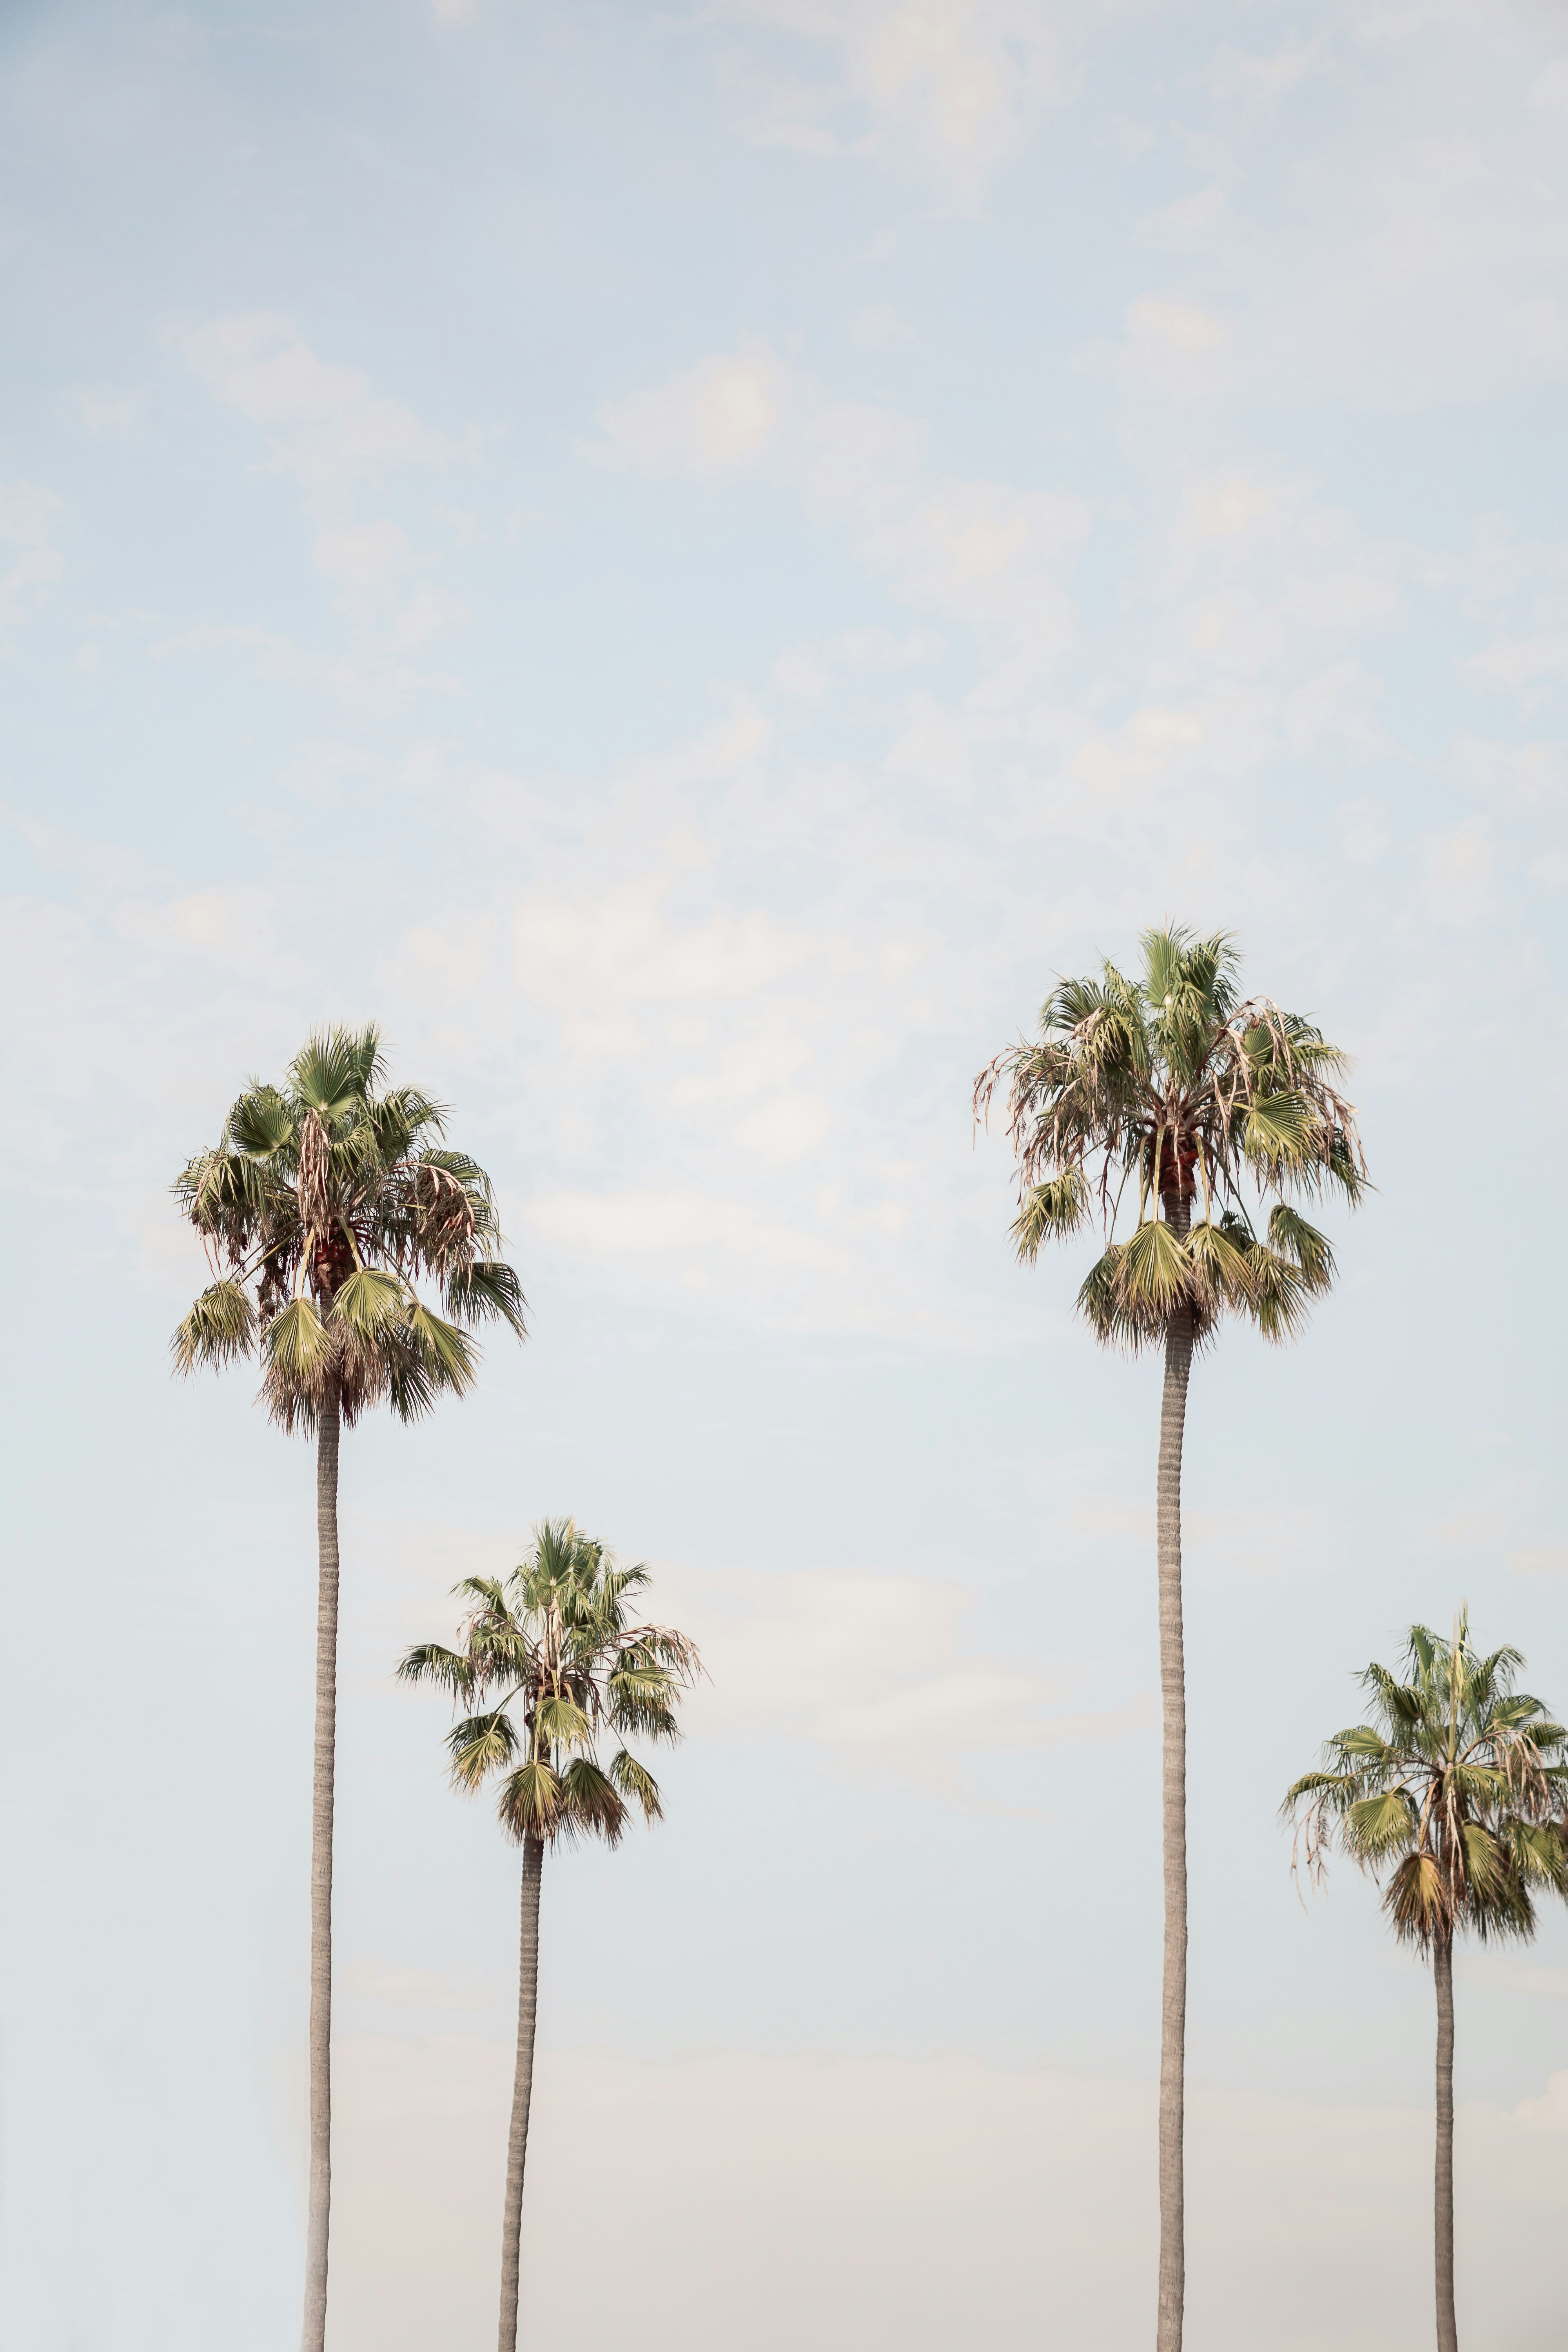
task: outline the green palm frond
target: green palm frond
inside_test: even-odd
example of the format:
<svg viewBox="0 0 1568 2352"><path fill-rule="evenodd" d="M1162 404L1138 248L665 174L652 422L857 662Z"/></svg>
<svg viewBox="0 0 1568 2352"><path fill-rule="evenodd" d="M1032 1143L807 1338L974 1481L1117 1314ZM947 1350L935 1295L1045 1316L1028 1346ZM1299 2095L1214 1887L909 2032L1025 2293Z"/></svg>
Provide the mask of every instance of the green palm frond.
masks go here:
<svg viewBox="0 0 1568 2352"><path fill-rule="evenodd" d="M1190 1301L1197 1286L1194 1265L1183 1242L1169 1223L1152 1218L1141 1224L1120 1250L1115 1277L1128 1313L1140 1323L1163 1328L1178 1304Z"/></svg>
<svg viewBox="0 0 1568 2352"><path fill-rule="evenodd" d="M1401 1791L1389 1790L1361 1798L1348 1806L1345 1815L1345 1835L1347 1843L1357 1856L1378 1860L1406 1848L1415 1833L1416 1825L1408 1799Z"/></svg>
<svg viewBox="0 0 1568 2352"><path fill-rule="evenodd" d="M498 1800L498 1816L510 1835L519 1843L529 1837L551 1842L563 1830L561 1785L552 1769L537 1757L523 1763L502 1782Z"/></svg>
<svg viewBox="0 0 1568 2352"><path fill-rule="evenodd" d="M351 1118L374 1089L384 1072L378 1031L374 1024L355 1032L338 1027L313 1034L290 1065L290 1078L302 1104L329 1122Z"/></svg>
<svg viewBox="0 0 1568 2352"><path fill-rule="evenodd" d="M1184 1248L1201 1290L1233 1307L1245 1308L1251 1305L1254 1294L1253 1262L1255 1254L1250 1238L1234 1219L1224 1219L1217 1224L1196 1223L1187 1236Z"/></svg>
<svg viewBox="0 0 1568 2352"><path fill-rule="evenodd" d="M1299 1270L1304 1286L1312 1296L1325 1292L1332 1283L1335 1269L1332 1251L1329 1241L1288 1203L1279 1202L1272 1208L1268 1223L1268 1240L1270 1250L1290 1260Z"/></svg>
<svg viewBox="0 0 1568 2352"><path fill-rule="evenodd" d="M232 1281L220 1281L209 1286L198 1297L174 1335L172 1346L177 1370L186 1375L199 1365L223 1366L252 1352L256 1341L257 1312L250 1295L243 1286Z"/></svg>
<svg viewBox="0 0 1568 2352"><path fill-rule="evenodd" d="M626 1823L626 1807L614 1781L591 1756L576 1755L567 1763L561 1776L560 1831L567 1836L597 1835L612 1847L620 1842Z"/></svg>
<svg viewBox="0 0 1568 2352"><path fill-rule="evenodd" d="M501 1709L459 1721L447 1735L453 1780L466 1790L475 1790L492 1771L506 1767L518 1753L518 1738L509 1714Z"/></svg>
<svg viewBox="0 0 1568 2352"><path fill-rule="evenodd" d="M526 1301L514 1269L500 1260L478 1260L454 1266L444 1282L444 1299L450 1314L471 1324L492 1318L505 1322L520 1338L526 1336Z"/></svg>
<svg viewBox="0 0 1568 2352"><path fill-rule="evenodd" d="M1018 1256L1025 1263L1033 1262L1047 1241L1062 1238L1084 1226L1089 1220L1089 1190L1081 1171L1070 1168L1064 1175L1032 1187L1026 1196L1013 1228Z"/></svg>
<svg viewBox="0 0 1568 2352"><path fill-rule="evenodd" d="M437 1643L423 1643L408 1649L396 1670L398 1679L412 1683L429 1681L452 1692L456 1696L466 1696L474 1688L477 1677L469 1656Z"/></svg>
<svg viewBox="0 0 1568 2352"><path fill-rule="evenodd" d="M331 1352L331 1342L313 1302L302 1295L292 1299L266 1328L262 1336L263 1355L269 1371L274 1372L280 1382L312 1391L320 1381Z"/></svg>
<svg viewBox="0 0 1568 2352"><path fill-rule="evenodd" d="M407 1294L405 1286L397 1276L372 1267L360 1267L346 1277L334 1295L331 1312L364 1341L375 1343L405 1318Z"/></svg>
<svg viewBox="0 0 1568 2352"><path fill-rule="evenodd" d="M287 1100L275 1087L258 1085L237 1098L229 1114L226 1129L234 1150L258 1160L269 1160L287 1150L295 1139L296 1122Z"/></svg>
<svg viewBox="0 0 1568 2352"><path fill-rule="evenodd" d="M569 1696L546 1694L538 1699L535 1709L535 1721L539 1737L551 1746L570 1749L580 1748L592 1737L592 1725L588 1714Z"/></svg>
<svg viewBox="0 0 1568 2352"><path fill-rule="evenodd" d="M412 1350L416 1354L432 1389L447 1389L458 1393L467 1391L477 1376L478 1352L470 1338L458 1326L440 1318L415 1299L410 1301L405 1319Z"/></svg>
<svg viewBox="0 0 1568 2352"><path fill-rule="evenodd" d="M657 1782L644 1765L623 1747L610 1759L609 1774L616 1789L623 1799L640 1807L645 1820L650 1823L662 1818L661 1794Z"/></svg>

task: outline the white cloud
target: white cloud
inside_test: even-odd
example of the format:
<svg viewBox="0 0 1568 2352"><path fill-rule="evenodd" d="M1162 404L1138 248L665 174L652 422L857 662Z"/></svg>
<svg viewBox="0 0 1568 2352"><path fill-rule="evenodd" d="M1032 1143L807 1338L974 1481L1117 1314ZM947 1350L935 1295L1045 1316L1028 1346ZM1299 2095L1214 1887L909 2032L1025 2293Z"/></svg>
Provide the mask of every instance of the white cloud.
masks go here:
<svg viewBox="0 0 1568 2352"><path fill-rule="evenodd" d="M1284 707L1284 730L1292 749L1306 754L1326 739L1337 739L1351 748L1369 752L1381 747L1384 736L1373 709L1378 695L1377 685L1356 659L1347 659L1329 666L1292 691Z"/></svg>
<svg viewBox="0 0 1568 2352"><path fill-rule="evenodd" d="M271 910L267 895L259 890L212 887L155 905L142 901L126 901L115 910L115 928L123 938L143 946L172 949L229 965L254 966L267 958L275 943Z"/></svg>
<svg viewBox="0 0 1568 2352"><path fill-rule="evenodd" d="M315 565L325 576L352 588L373 588L386 585L409 569L412 558L405 534L395 523L385 519L360 524L343 525L319 532L314 542Z"/></svg>
<svg viewBox="0 0 1568 2352"><path fill-rule="evenodd" d="M629 1008L658 1002L733 1001L763 990L822 951L825 943L763 909L716 908L700 921L682 924L666 911L670 877L656 874L570 899L541 896L526 900L514 918L515 967L519 982L531 998L571 1013L614 1021Z"/></svg>
<svg viewBox="0 0 1568 2352"><path fill-rule="evenodd" d="M728 475L752 466L775 438L783 418L789 387L785 371L764 344L743 342L735 353L710 355L679 376L601 409L598 420L605 438L596 453L602 461L625 463L650 472L686 472L699 476Z"/></svg>
<svg viewBox="0 0 1568 2352"><path fill-rule="evenodd" d="M1456 745L1456 755L1461 770L1479 786L1510 803L1526 807L1553 803L1568 796L1568 757L1560 744L1553 742L1503 743L1462 737Z"/></svg>
<svg viewBox="0 0 1568 2352"><path fill-rule="evenodd" d="M399 961L405 983L416 989L432 980L454 997L468 997L478 986L489 965L494 924L489 912L465 910L451 912L407 929L399 943Z"/></svg>
<svg viewBox="0 0 1568 2352"><path fill-rule="evenodd" d="M1183 401L1209 395L1226 384L1231 372L1232 337L1226 323L1208 309L1177 293L1140 296L1126 310L1122 341L1111 353L1098 346L1086 352L1084 363L1094 371L1110 363L1117 372L1165 397Z"/></svg>
<svg viewBox="0 0 1568 2352"><path fill-rule="evenodd" d="M798 1092L781 1096L751 1113L734 1130L735 1139L744 1150L773 1161L792 1162L816 1150L827 1135L830 1122L827 1106L819 1096Z"/></svg>
<svg viewBox="0 0 1568 2352"><path fill-rule="evenodd" d="M0 541L22 551L0 573L0 641L44 597L64 572L64 557L50 542L59 503L51 494L31 484L0 484Z"/></svg>
<svg viewBox="0 0 1568 2352"><path fill-rule="evenodd" d="M1375 864L1391 844L1392 833L1385 814L1377 803L1365 799L1345 803L1337 813L1341 827L1342 851L1347 865L1366 868Z"/></svg>
<svg viewBox="0 0 1568 2352"><path fill-rule="evenodd" d="M1568 55L1553 60L1546 66L1532 84L1530 92L1530 102L1533 107L1568 118Z"/></svg>
<svg viewBox="0 0 1568 2352"><path fill-rule="evenodd" d="M128 439L135 425L138 405L136 395L130 392L100 387L78 386L69 394L70 405L84 431L93 439L115 442Z"/></svg>
<svg viewBox="0 0 1568 2352"><path fill-rule="evenodd" d="M344 1993L378 2000L396 2008L471 2012L491 2007L496 1996L490 1989L463 1984L447 1973L416 1969L387 1969L373 1961L362 1961L344 1970L339 1981Z"/></svg>
<svg viewBox="0 0 1568 2352"><path fill-rule="evenodd" d="M1208 77L1211 94L1229 123L1267 112L1279 98L1323 71L1330 64L1330 55L1323 41L1289 42L1282 49L1268 54L1242 54L1222 47L1211 65Z"/></svg>
<svg viewBox="0 0 1568 2352"><path fill-rule="evenodd" d="M1487 819L1478 816L1464 820L1450 830L1429 837L1423 848L1420 866L1420 891L1426 911L1441 923L1455 929L1469 928L1491 911L1496 904L1496 852Z"/></svg>
<svg viewBox="0 0 1568 2352"><path fill-rule="evenodd" d="M732 474L767 459L769 479L805 487L825 520L847 523L860 555L906 599L952 613L974 626L1027 635L1050 656L1061 651L1070 636L1070 613L1060 582L1089 530L1089 509L1083 499L982 480L923 478L924 430L897 412L861 403L832 401L803 374L788 376L765 348L742 346L737 353L709 355L678 378L601 411L605 439L588 454L653 474L679 471L701 478Z"/></svg>
<svg viewBox="0 0 1568 2352"><path fill-rule="evenodd" d="M1517 2120L1532 2131L1568 2137L1568 2070L1552 2074L1542 2095L1523 2101L1514 2111Z"/></svg>
<svg viewBox="0 0 1568 2352"><path fill-rule="evenodd" d="M1535 1575L1557 1575L1568 1570L1568 1544L1559 1542L1521 1548L1510 1554L1510 1565L1519 1572Z"/></svg>
<svg viewBox="0 0 1568 2352"><path fill-rule="evenodd" d="M1465 666L1468 675L1481 685L1502 688L1527 689L1568 672L1568 635L1539 635L1528 638L1500 641L1472 657Z"/></svg>
<svg viewBox="0 0 1568 2352"><path fill-rule="evenodd" d="M901 321L896 310L889 304L871 304L861 308L856 314L851 326L852 340L865 349L882 350L899 341L911 340L910 331Z"/></svg>
<svg viewBox="0 0 1568 2352"><path fill-rule="evenodd" d="M848 1570L804 1570L780 1575L659 1569L660 1589L669 1591L675 1620L698 1631L708 1676L688 1706L692 1730L797 1737L829 1749L856 1769L892 1772L962 1801L965 1791L952 1776L955 1760L987 1753L1036 1751L1120 1739L1153 1721L1152 1694L1143 1693L1100 1712L1068 1708L1069 1679L1058 1666L978 1651L964 1630L973 1604L964 1591L920 1578Z"/></svg>
<svg viewBox="0 0 1568 2352"><path fill-rule="evenodd" d="M529 1221L542 1235L574 1253L589 1256L683 1255L699 1273L711 1261L728 1256L754 1260L767 1267L844 1274L852 1263L846 1253L815 1236L773 1223L749 1202L713 1199L690 1190L593 1194L575 1191L538 1195L526 1205Z"/></svg>
<svg viewBox="0 0 1568 2352"><path fill-rule="evenodd" d="M1062 90L1065 78L1060 21L1037 0L721 0L729 18L783 32L814 47L829 63L828 79L805 80L789 72L776 55L753 54L744 110L752 135L767 142L818 152L849 152L905 159L965 198L973 196L998 165L1023 143L1045 100Z"/></svg>
<svg viewBox="0 0 1568 2352"><path fill-rule="evenodd" d="M359 478L377 477L391 466L411 463L443 464L451 455L450 447L403 404L374 394L363 373L348 365L322 360L310 348L291 319L268 312L228 316L172 337L188 364L216 395L269 435L275 464L317 493L342 489Z"/></svg>

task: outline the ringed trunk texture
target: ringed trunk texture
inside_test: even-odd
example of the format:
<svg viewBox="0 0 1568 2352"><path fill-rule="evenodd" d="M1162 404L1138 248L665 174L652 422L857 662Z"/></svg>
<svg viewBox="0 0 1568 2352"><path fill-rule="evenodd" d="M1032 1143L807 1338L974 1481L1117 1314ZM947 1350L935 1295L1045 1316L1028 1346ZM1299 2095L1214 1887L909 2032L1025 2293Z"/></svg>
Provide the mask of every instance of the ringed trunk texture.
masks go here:
<svg viewBox="0 0 1568 2352"><path fill-rule="evenodd" d="M1436 1989L1437 2014L1436 2103L1436 2126L1435 2180L1435 2251L1437 2352L1458 2352L1454 2280L1453 2102L1454 2021L1451 1936L1439 1937L1434 1945L1434 1969Z"/></svg>
<svg viewBox="0 0 1568 2352"><path fill-rule="evenodd" d="M540 1896L544 1842L530 1834L525 1841L521 1888L518 2025L503 2229L499 2352L516 2352L520 2281L520 2246L525 2165L531 2102L537 2003Z"/></svg>
<svg viewBox="0 0 1568 2352"><path fill-rule="evenodd" d="M317 1479L319 1573L312 1815L309 2068L310 2077L310 2167L302 2352L324 2352L327 2307L331 2184L331 1906L335 1757L335 1693L340 1561L337 1504L341 1397L335 1379L321 1407L318 1429Z"/></svg>
<svg viewBox="0 0 1568 2352"><path fill-rule="evenodd" d="M1184 2298L1184 2029L1188 1941L1185 1801L1185 1706L1182 1575L1181 1484L1186 1398L1194 1346L1192 1308L1184 1306L1173 1314L1166 1329L1157 1486L1157 1559L1163 1727L1163 1867L1164 1917L1159 2126L1160 2255L1158 2278L1157 2352L1182 2352ZM1184 1237L1189 1225L1189 1203L1174 1192L1163 1200L1167 1223Z"/></svg>

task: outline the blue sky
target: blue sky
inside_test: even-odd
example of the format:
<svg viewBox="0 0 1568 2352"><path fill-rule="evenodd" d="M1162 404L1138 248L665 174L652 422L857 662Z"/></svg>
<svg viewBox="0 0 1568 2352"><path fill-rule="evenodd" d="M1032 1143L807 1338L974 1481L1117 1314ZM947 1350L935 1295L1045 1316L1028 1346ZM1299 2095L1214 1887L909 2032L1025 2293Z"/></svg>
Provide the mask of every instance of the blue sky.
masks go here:
<svg viewBox="0 0 1568 2352"><path fill-rule="evenodd" d="M1422 2344L1431 1991L1346 1874L1302 1916L1273 1814L1284 1785L1353 1710L1352 1670L1460 1601L1568 1705L1556 1261L1515 1266L1562 1165L1568 546L1560 415L1568 364L1568 49L1560 16L1520 5L1039 5L1039 0L716 0L700 8L473 0L168 11L60 4L4 17L0 649L13 1306L0 2343L19 2352L258 2351L296 2324L313 1506L308 1457L251 1409L247 1378L174 1388L165 1341L200 1273L166 1191L248 1072L277 1070L314 1022L371 1016L493 1173L534 1317L526 1349L490 1347L480 1393L414 1433L368 1425L345 1450L337 2352L462 2352L489 2340L512 1965L513 1858L440 1780L438 1715L387 1679L403 1643L448 1628L455 1578L515 1559L532 1519L563 1509L640 1558L710 1663L658 1838L562 1864L548 1890L530 2284L537 2325L682 2347L1037 2343L1047 2276L1058 2352L1120 2352L1147 2332L1159 1934L1152 1502L1157 1373L1099 1356L1070 1316L1079 1261L1015 1268L1005 1148L971 1133L969 1086L1048 987L1164 919L1235 929L1252 979L1349 1048L1377 1194L1335 1234L1345 1279L1293 1352L1229 1332L1194 1380L1187 1474L1194 1866L1192 2314L1215 2351L1357 2349ZM1461 1987L1461 2305L1477 2352L1559 2340L1550 2251L1568 2195L1568 1921L1522 1957L1468 1960ZM575 2186L596 2165L616 2179L618 2259L595 2253Z"/></svg>

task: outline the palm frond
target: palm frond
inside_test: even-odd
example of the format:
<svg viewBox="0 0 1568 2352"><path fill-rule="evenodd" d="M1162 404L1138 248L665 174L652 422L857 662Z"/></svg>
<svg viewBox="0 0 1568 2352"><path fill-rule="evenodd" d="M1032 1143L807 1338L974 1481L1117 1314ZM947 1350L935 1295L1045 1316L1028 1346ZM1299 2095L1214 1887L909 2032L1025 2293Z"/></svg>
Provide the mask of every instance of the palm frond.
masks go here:
<svg viewBox="0 0 1568 2352"><path fill-rule="evenodd" d="M405 1318L406 1287L398 1276L376 1268L362 1266L348 1276L333 1295L331 1313L351 1328L358 1339L374 1344L402 1322Z"/></svg>
<svg viewBox="0 0 1568 2352"><path fill-rule="evenodd" d="M458 1722L449 1733L447 1740L453 1782L467 1790L477 1790L492 1771L505 1767L518 1753L518 1738L508 1712L497 1710Z"/></svg>
<svg viewBox="0 0 1568 2352"><path fill-rule="evenodd" d="M526 1301L515 1270L503 1261L488 1259L453 1265L444 1282L444 1301L450 1314L470 1324L491 1318L505 1322L520 1338L527 1337Z"/></svg>
<svg viewBox="0 0 1568 2352"><path fill-rule="evenodd" d="M560 1831L569 1837L590 1834L601 1836L611 1847L618 1843L625 1828L626 1807L614 1781L589 1756L574 1755L560 1775Z"/></svg>
<svg viewBox="0 0 1568 2352"><path fill-rule="evenodd" d="M331 1344L313 1301L302 1295L292 1299L266 1328L262 1335L263 1354L268 1370L280 1384L302 1390L311 1390L318 1382L329 1359Z"/></svg>
<svg viewBox="0 0 1568 2352"><path fill-rule="evenodd" d="M562 1793L559 1780L550 1766L540 1759L531 1759L508 1776L501 1785L498 1799L498 1816L508 1833L520 1843L529 1836L552 1841L562 1828Z"/></svg>
<svg viewBox="0 0 1568 2352"><path fill-rule="evenodd" d="M1089 1190L1081 1171L1072 1167L1059 1176L1032 1187L1026 1194L1012 1229L1019 1260L1031 1264L1047 1241L1066 1238L1089 1223Z"/></svg>
<svg viewBox="0 0 1568 2352"><path fill-rule="evenodd" d="M624 1799L639 1806L647 1822L650 1823L663 1817L661 1796L657 1781L644 1765L623 1747L610 1759L609 1774L616 1790Z"/></svg>
<svg viewBox="0 0 1568 2352"><path fill-rule="evenodd" d="M231 1280L213 1283L201 1294L177 1328L171 1344L177 1370L187 1375L199 1365L211 1364L220 1368L252 1352L257 1338L257 1311L251 1297L242 1284Z"/></svg>

